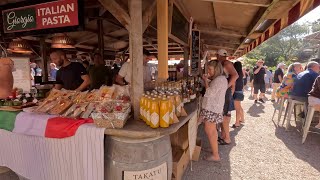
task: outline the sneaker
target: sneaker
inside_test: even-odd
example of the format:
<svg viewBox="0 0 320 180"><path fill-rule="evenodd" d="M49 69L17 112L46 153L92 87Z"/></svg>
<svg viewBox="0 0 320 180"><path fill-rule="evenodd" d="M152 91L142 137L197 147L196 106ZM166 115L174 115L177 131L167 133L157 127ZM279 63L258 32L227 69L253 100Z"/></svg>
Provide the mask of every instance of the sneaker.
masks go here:
<svg viewBox="0 0 320 180"><path fill-rule="evenodd" d="M265 103L263 99L259 99L260 102Z"/></svg>
<svg viewBox="0 0 320 180"><path fill-rule="evenodd" d="M255 100L254 99L254 103L257 103L259 101Z"/></svg>

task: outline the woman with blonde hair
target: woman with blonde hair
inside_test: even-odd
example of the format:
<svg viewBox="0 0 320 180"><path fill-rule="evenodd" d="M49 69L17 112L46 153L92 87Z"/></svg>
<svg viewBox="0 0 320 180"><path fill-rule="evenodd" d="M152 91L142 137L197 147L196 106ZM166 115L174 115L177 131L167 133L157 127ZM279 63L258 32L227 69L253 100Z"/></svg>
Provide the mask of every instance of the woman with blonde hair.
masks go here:
<svg viewBox="0 0 320 180"><path fill-rule="evenodd" d="M283 97L286 99L288 98L290 94L294 84L294 79L299 73L303 71L303 67L301 63L296 62L296 63L291 64L288 69L287 74L284 76L280 86L279 87L276 92L276 96L279 98Z"/></svg>
<svg viewBox="0 0 320 180"><path fill-rule="evenodd" d="M226 78L223 74L223 67L219 61L210 61L208 64L208 74L204 74L202 78L203 78L206 90L202 103L202 108L200 114L200 122L203 122L205 126L205 131L208 137L212 150L212 154L204 159L208 161L220 162L220 157L218 151L218 139L217 124L223 122L223 109L225 100L225 96L228 86L228 82Z"/></svg>

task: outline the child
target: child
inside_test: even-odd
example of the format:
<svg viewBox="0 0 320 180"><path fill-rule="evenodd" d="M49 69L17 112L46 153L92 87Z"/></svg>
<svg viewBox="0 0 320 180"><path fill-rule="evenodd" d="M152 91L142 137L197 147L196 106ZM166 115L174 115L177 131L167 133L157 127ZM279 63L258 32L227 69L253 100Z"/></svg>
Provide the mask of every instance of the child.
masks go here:
<svg viewBox="0 0 320 180"><path fill-rule="evenodd" d="M210 61L208 64L208 74L203 75L202 79L203 78L206 90L205 94L203 98L202 107L200 114L200 121L205 123L205 131L208 137L212 150L212 154L204 159L208 161L220 162L220 157L218 151L218 133L216 127L218 123L222 123L223 119L223 109L225 98L226 91L228 87L228 83L226 78L223 74L223 68L220 62L216 61ZM209 79L212 81L209 83Z"/></svg>

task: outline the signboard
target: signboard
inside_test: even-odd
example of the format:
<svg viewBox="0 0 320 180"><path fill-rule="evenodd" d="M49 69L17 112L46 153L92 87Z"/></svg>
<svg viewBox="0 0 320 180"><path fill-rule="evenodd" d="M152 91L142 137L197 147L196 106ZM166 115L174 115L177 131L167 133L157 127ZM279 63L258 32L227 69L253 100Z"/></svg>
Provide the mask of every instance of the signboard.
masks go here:
<svg viewBox="0 0 320 180"><path fill-rule="evenodd" d="M191 74L195 76L199 74L200 62L200 31L198 30L192 30L191 37L191 51L190 49L191 55Z"/></svg>
<svg viewBox="0 0 320 180"><path fill-rule="evenodd" d="M78 0L58 0L51 2L45 3L32 5L18 8L3 10L2 12L4 33L8 33L21 32L25 31L38 30L66 27L75 26L79 25L78 8Z"/></svg>
<svg viewBox="0 0 320 180"><path fill-rule="evenodd" d="M24 92L30 92L31 86L31 80L30 63L29 58L15 57L8 57L13 60L14 64L14 68L15 70L16 71L12 72L14 81L13 87L15 88L19 88L23 89Z"/></svg>
<svg viewBox="0 0 320 180"><path fill-rule="evenodd" d="M124 175L123 179L126 180L168 180L167 165L166 161L165 163L161 164L161 165L151 169L140 171L124 171Z"/></svg>

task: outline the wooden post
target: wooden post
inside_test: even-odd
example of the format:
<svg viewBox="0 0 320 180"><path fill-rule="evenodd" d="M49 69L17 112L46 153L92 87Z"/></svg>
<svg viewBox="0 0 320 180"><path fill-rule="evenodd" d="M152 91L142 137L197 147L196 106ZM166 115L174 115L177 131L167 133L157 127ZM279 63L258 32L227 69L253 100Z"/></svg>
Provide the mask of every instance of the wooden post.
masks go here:
<svg viewBox="0 0 320 180"><path fill-rule="evenodd" d="M42 66L41 68L43 72L42 71L43 78L42 78L44 82L47 82L48 80L48 69L47 52L47 46L45 41L45 37L44 37L40 39L40 45L41 61Z"/></svg>
<svg viewBox="0 0 320 180"><path fill-rule="evenodd" d="M104 61L104 33L103 24L103 20L101 19L97 19L98 33L98 43L99 53L101 56Z"/></svg>
<svg viewBox="0 0 320 180"><path fill-rule="evenodd" d="M136 120L139 119L140 108L140 104L139 104L141 96L144 90L143 77L143 44L142 21L142 0L136 0L132 1L129 1L129 8L131 19L131 23L129 35L129 39L130 59L131 63L130 64L132 69L131 90L131 94L134 111L134 117Z"/></svg>
<svg viewBox="0 0 320 180"><path fill-rule="evenodd" d="M166 81L168 77L168 27L169 29L168 22L168 0L157 0L157 31L158 51L158 79L161 81Z"/></svg>
<svg viewBox="0 0 320 180"><path fill-rule="evenodd" d="M184 47L184 68L183 73L184 71L183 75L184 73L184 77L188 77L189 71L189 66L188 68L189 64L188 65L189 61L189 47Z"/></svg>

